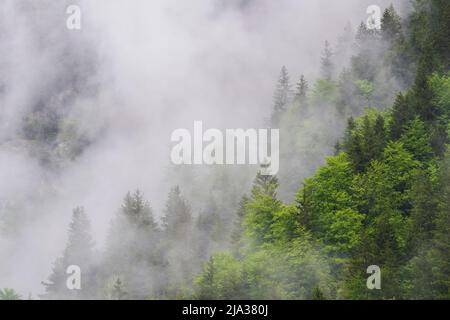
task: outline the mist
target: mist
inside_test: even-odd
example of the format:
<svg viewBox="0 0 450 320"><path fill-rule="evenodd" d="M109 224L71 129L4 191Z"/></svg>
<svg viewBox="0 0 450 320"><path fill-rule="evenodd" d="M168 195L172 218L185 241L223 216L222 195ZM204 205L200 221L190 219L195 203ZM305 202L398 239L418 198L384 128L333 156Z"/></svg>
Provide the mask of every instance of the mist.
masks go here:
<svg viewBox="0 0 450 320"><path fill-rule="evenodd" d="M224 170L247 192L257 167L241 167L175 168L170 161L170 134L178 128L192 129L194 121L201 120L207 128L265 128L271 111L274 90L281 66L287 66L293 83L303 74L312 83L319 75L320 56L326 39L334 46L348 22L355 28L367 18L366 9L373 1L350 0L232 1L207 0L185 1L166 0L144 1L27 1L3 0L0 14L0 287L13 287L24 296L42 294L42 282L49 276L53 260L64 250L72 209L83 205L90 219L97 251L103 249L109 226L127 192L140 189L150 204L157 219L161 219L168 192L175 185L180 185L182 193L190 203L194 216L204 208L205 193L213 183L207 180L214 172ZM59 137L48 145L35 139L31 142L23 128L34 119L27 118L28 113L41 110L43 119L49 116L48 111L66 121L68 134L79 136L80 146L70 144L72 140ZM66 29L66 9L71 3L81 7L81 30ZM401 13L410 9L406 1L376 1L383 8L392 2ZM343 128L328 128L338 139ZM339 71L348 62L334 61ZM322 154L330 154L330 146L323 146ZM233 201L236 207L242 193ZM308 167L305 176L314 168Z"/></svg>

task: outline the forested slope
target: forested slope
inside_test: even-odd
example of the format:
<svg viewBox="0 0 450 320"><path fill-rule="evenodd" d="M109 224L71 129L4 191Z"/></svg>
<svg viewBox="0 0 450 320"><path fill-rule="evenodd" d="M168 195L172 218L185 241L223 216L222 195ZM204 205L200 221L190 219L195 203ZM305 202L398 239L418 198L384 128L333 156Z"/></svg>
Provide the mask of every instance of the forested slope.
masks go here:
<svg viewBox="0 0 450 320"><path fill-rule="evenodd" d="M415 1L415 11L403 23L392 6L384 12L381 31L368 30L362 24L356 37L360 52L351 58L351 68L342 72L338 80L333 79L326 47L323 64L323 77L314 84L313 91L306 94L303 77L293 104L274 108L275 120L285 117L292 122L294 112L306 113L321 106L315 99L328 99L336 109L320 109L322 113L334 112L343 115L360 113L352 91L359 90L368 108L357 118L349 117L344 137L335 145L335 156L325 158L327 162L296 191L294 203L286 204L277 199L278 180L257 175L249 198L244 199L239 213L238 236L233 237L233 252L213 255L197 278L194 295L201 299L305 299L450 299L450 294L450 175L449 124L450 110L449 38L450 4L444 1ZM391 108L382 108L390 92L381 81L379 73L390 71L390 78L405 86L397 95ZM366 286L366 268L375 264L381 268L382 290L368 290ZM287 135L295 137L296 133L288 128ZM283 68L281 82L287 78ZM325 132L318 138L327 139Z"/></svg>
<svg viewBox="0 0 450 320"><path fill-rule="evenodd" d="M349 25L334 46L325 42L318 79L311 81L301 74L293 86L287 67L282 67L275 91L272 113L265 116L268 128L280 128L280 171L278 176L256 175L250 189L252 169L216 168L198 175L197 168L170 168L170 182L180 180L181 184L170 189L160 221L140 190L127 193L113 218L102 251L95 247L90 225L91 213L80 207L74 208L65 249L54 262L48 278L42 284L45 290L42 299L401 299L450 299L450 3L445 0L413 0L414 8L408 16L400 17L392 5L384 10L380 30L370 29L363 23L355 30ZM24 118L22 138L45 166L63 171L65 161L76 159L96 139L83 133L62 114L49 111L38 103ZM83 270L81 290L68 290L66 268L74 263ZM366 285L367 268L373 264L381 269L381 290L369 290ZM13 289L2 289L0 299L21 298ZM61 83L76 88L77 79ZM5 229L12 232L12 223L5 223Z"/></svg>

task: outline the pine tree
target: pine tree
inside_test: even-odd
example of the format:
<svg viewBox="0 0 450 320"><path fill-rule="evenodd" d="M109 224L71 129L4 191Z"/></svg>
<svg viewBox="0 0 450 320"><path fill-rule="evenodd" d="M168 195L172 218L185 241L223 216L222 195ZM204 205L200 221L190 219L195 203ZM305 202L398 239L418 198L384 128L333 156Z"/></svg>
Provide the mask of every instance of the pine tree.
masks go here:
<svg viewBox="0 0 450 320"><path fill-rule="evenodd" d="M335 52L336 61L347 61L350 59L352 52L354 48L354 42L355 36L353 28L350 22L347 22L344 28L342 35L338 37L338 39Z"/></svg>
<svg viewBox="0 0 450 320"><path fill-rule="evenodd" d="M152 209L139 190L136 190L133 194L127 193L123 200L123 204L112 222L106 242L107 248L103 262L106 266L102 271L105 280L118 277L127 284L127 296L132 299L143 299L152 294L159 292L161 283L159 279L163 280L165 276L162 276L155 282L153 275L162 271L166 263L161 242L161 231L158 225L154 220Z"/></svg>
<svg viewBox="0 0 450 320"><path fill-rule="evenodd" d="M399 38L402 34L401 19L392 4L387 8L386 8L383 14L381 21L381 26L382 36L384 40L391 42Z"/></svg>
<svg viewBox="0 0 450 320"><path fill-rule="evenodd" d="M439 192L440 198L439 210L436 219L436 227L433 244L432 254L433 269L434 273L436 290L438 299L450 299L450 152L447 152L446 157L443 162L440 177L440 188Z"/></svg>
<svg viewBox="0 0 450 320"><path fill-rule="evenodd" d="M216 291L214 287L215 276L216 272L214 262L214 258L215 257L211 256L208 262L205 264L203 276L201 285L196 298L202 300L209 300L213 299L216 295Z"/></svg>
<svg viewBox="0 0 450 320"><path fill-rule="evenodd" d="M163 225L167 234L176 238L179 237L187 236L190 226L192 222L192 215L190 206L186 200L182 197L181 192L178 185L170 190L168 198L164 212L165 214L163 218Z"/></svg>
<svg viewBox="0 0 450 320"><path fill-rule="evenodd" d="M434 70L435 68L435 64L432 52L431 44L424 49L421 55L418 66L415 82L413 88L413 98L412 100L415 111L425 123L429 123L437 119L439 115L439 109L432 104L433 93L430 87L429 78Z"/></svg>
<svg viewBox="0 0 450 320"><path fill-rule="evenodd" d="M211 252L221 249L225 238L226 233L224 220L221 216L215 201L211 196L208 201L205 209L201 211L196 219L196 228L195 235L197 240L198 254L201 259L207 258Z"/></svg>
<svg viewBox="0 0 450 320"><path fill-rule="evenodd" d="M365 23L361 23L356 36L356 46L357 54L351 57L351 68L353 76L356 80L366 80L371 82L375 82L376 75L380 72L380 68L382 63L382 59L380 59L378 30L374 29L368 29Z"/></svg>
<svg viewBox="0 0 450 320"><path fill-rule="evenodd" d="M274 95L274 105L271 118L271 125L275 127L278 126L282 116L287 109L288 105L291 101L292 94L291 90L291 86L288 71L284 65L281 69L279 78L277 86Z"/></svg>
<svg viewBox="0 0 450 320"><path fill-rule="evenodd" d="M409 95L404 96L401 92L397 96L391 111L392 115L390 124L389 128L390 134L390 138L394 141L399 139L405 130L407 123L412 120L414 115L412 107L409 100Z"/></svg>
<svg viewBox="0 0 450 320"><path fill-rule="evenodd" d="M359 26L355 37L357 44L360 48L365 46L367 42L370 42L375 39L376 33L375 29L371 29L367 28L367 25L363 22L361 22Z"/></svg>
<svg viewBox="0 0 450 320"><path fill-rule="evenodd" d="M158 226L154 219L152 211L148 202L143 199L143 196L139 190L136 190L132 196L129 191L124 198L124 203L122 204L121 213L131 225L135 226L139 228L147 228L154 231L158 230Z"/></svg>
<svg viewBox="0 0 450 320"><path fill-rule="evenodd" d="M412 204L411 215L411 227L409 243L409 251L411 255L415 254L420 247L424 248L431 241L436 225L436 216L438 211L439 201L437 196L438 192L437 180L432 169L430 172L420 171L415 178L411 191Z"/></svg>
<svg viewBox="0 0 450 320"><path fill-rule="evenodd" d="M43 282L46 292L43 297L47 299L68 299L91 298L95 297L95 280L92 275L93 263L93 249L94 243L90 231L90 222L83 208L78 207L73 210L72 220L69 226L68 235L68 242L62 256L55 261L52 273L49 277L49 283ZM80 267L81 273L81 290L69 290L66 285L66 281L67 277L66 270L71 265L76 265Z"/></svg>
<svg viewBox="0 0 450 320"><path fill-rule="evenodd" d="M276 191L279 185L278 180L276 176L268 175L264 175L259 171L258 171L255 179L253 185L252 193L258 192L276 199L277 194Z"/></svg>
<svg viewBox="0 0 450 320"><path fill-rule="evenodd" d="M356 125L355 121L353 117L349 117L347 120L347 124L343 139L342 144L342 149L348 153L353 136L353 132L356 127Z"/></svg>
<svg viewBox="0 0 450 320"><path fill-rule="evenodd" d="M310 231L314 231L314 210L311 205L310 200L312 193L310 187L304 184L302 189L297 195L296 201L299 214L299 220L300 226L306 230Z"/></svg>
<svg viewBox="0 0 450 320"><path fill-rule="evenodd" d="M366 165L363 148L363 142L361 137L360 134L356 133L357 134L353 135L349 143L348 144L348 149L347 151L351 161L353 170L358 173L363 172L365 168Z"/></svg>
<svg viewBox="0 0 450 320"><path fill-rule="evenodd" d="M241 245L242 235L243 237L244 228L243 223L245 215L245 206L248 200L248 196L244 195L241 200L239 204L239 208L236 213L236 218L234 223L234 227L231 234L231 245L235 256L239 256L239 249Z"/></svg>
<svg viewBox="0 0 450 320"><path fill-rule="evenodd" d="M334 73L334 65L332 61L333 53L333 52L328 41L325 41L325 44L323 52L321 59L321 74L322 78L329 80L331 80Z"/></svg>
<svg viewBox="0 0 450 320"><path fill-rule="evenodd" d="M365 166L369 164L373 160L379 159L382 155L384 149L386 145L386 135L383 116L378 115L376 119L374 124L372 124L367 115L364 118L362 129L363 139L363 155L362 153L363 161Z"/></svg>
<svg viewBox="0 0 450 320"><path fill-rule="evenodd" d="M301 75L300 78L299 82L298 82L296 87L297 89L295 96L296 100L301 102L305 101L308 88L308 83L305 78L304 75Z"/></svg>
<svg viewBox="0 0 450 320"><path fill-rule="evenodd" d="M127 295L127 293L124 288L124 286L119 276L114 283L113 288L111 294L111 298L114 300L122 300L126 299Z"/></svg>

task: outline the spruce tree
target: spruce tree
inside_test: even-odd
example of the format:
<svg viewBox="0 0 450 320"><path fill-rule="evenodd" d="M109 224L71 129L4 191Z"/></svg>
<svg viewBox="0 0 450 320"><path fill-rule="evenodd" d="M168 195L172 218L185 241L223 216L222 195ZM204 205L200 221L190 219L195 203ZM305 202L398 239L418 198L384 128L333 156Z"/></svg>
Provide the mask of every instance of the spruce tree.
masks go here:
<svg viewBox="0 0 450 320"><path fill-rule="evenodd" d="M248 200L248 198L245 194L241 199L238 210L237 211L233 229L231 235L231 244L233 252L235 256L239 256L239 250L242 243L241 243L243 235L244 229L243 223L245 215L245 206Z"/></svg>
<svg viewBox="0 0 450 320"><path fill-rule="evenodd" d="M165 231L170 237L174 237L176 238L180 237L187 236L192 222L192 218L191 207L181 194L179 186L176 186L170 190L168 198L164 212L163 220L163 224Z"/></svg>
<svg viewBox="0 0 450 320"><path fill-rule="evenodd" d="M121 209L121 213L131 225L135 226L139 228L147 228L152 231L157 231L158 227L157 223L154 220L153 214L151 209L149 203L144 200L143 196L139 190L136 190L132 196L129 191L125 197Z"/></svg>
<svg viewBox="0 0 450 320"><path fill-rule="evenodd" d="M143 299L152 294L159 292L161 283L165 276L161 276L156 282L153 274L159 274L163 269L166 263L161 244L161 233L158 225L154 220L152 210L148 202L144 200L143 196L138 189L133 194L127 193L123 200L123 204L112 222L106 242L107 248L105 255L104 264L108 267L103 270L105 281L118 277L127 284L128 297L132 299Z"/></svg>
<svg viewBox="0 0 450 320"><path fill-rule="evenodd" d="M334 73L334 65L332 61L333 53L333 52L328 41L325 41L325 43L323 53L321 59L321 77L327 80L331 80Z"/></svg>
<svg viewBox="0 0 450 320"><path fill-rule="evenodd" d="M381 21L381 33L384 40L391 42L397 39L401 36L402 31L401 24L401 19L392 4L387 8L386 8L383 14Z"/></svg>
<svg viewBox="0 0 450 320"><path fill-rule="evenodd" d="M287 68L284 65L281 69L279 78L274 95L273 100L274 98L274 104L271 119L271 125L275 127L278 126L282 116L287 109L288 105L291 101L292 96L291 87L289 76Z"/></svg>
<svg viewBox="0 0 450 320"><path fill-rule="evenodd" d="M124 286L119 276L114 283L113 286L113 288L111 294L111 298L114 300L122 300L126 299L127 295L127 293L124 288Z"/></svg>
<svg viewBox="0 0 450 320"><path fill-rule="evenodd" d="M72 220L69 226L68 235L68 241L62 256L55 261L52 273L49 277L49 282L43 282L46 292L42 297L46 299L83 299L95 297L95 279L92 273L93 267L93 249L94 243L91 235L89 219L82 207L78 207L73 210ZM66 285L67 276L66 271L70 265L76 265L80 267L81 273L81 289L69 290Z"/></svg>
<svg viewBox="0 0 450 320"><path fill-rule="evenodd" d="M301 74L300 79L296 86L297 91L296 92L295 97L297 100L301 102L305 101L307 92L308 90L308 83L305 78L303 74L302 76Z"/></svg>
<svg viewBox="0 0 450 320"><path fill-rule="evenodd" d="M439 192L440 200L439 208L435 222L436 226L434 237L432 252L431 252L437 295L437 299L450 299L450 151L448 151L442 165L440 177L440 188Z"/></svg>
<svg viewBox="0 0 450 320"><path fill-rule="evenodd" d="M390 135L390 139L394 141L399 139L405 130L407 123L412 120L414 115L413 108L410 102L409 95L404 95L401 93L399 93L396 98L396 99L392 108L391 115L392 113L391 121L389 127Z"/></svg>

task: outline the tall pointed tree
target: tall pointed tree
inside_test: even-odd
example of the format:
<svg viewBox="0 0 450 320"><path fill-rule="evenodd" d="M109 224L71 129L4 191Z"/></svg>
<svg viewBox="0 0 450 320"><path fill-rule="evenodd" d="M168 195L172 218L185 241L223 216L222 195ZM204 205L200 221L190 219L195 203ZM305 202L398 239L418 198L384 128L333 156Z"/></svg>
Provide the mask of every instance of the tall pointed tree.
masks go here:
<svg viewBox="0 0 450 320"><path fill-rule="evenodd" d="M144 299L150 295L159 292L163 276L156 281L153 275L161 272L165 265L165 261L161 243L161 233L158 225L154 219L152 210L149 203L145 201L141 192L138 190L132 194L128 192L125 197L122 205L112 222L110 230L106 241L107 247L104 263L107 267L103 271L105 274L105 281L109 282L120 277L121 281L127 284L127 297L134 299Z"/></svg>
<svg viewBox="0 0 450 320"><path fill-rule="evenodd" d="M292 94L290 81L288 71L284 65L281 69L279 78L274 95L273 100L274 100L274 104L271 119L271 126L278 126L280 121L281 117L286 110L292 98Z"/></svg>
<svg viewBox="0 0 450 320"><path fill-rule="evenodd" d="M165 230L169 237L174 237L176 238L186 236L191 226L192 221L192 217L191 208L188 202L184 198L181 194L179 186L176 186L170 190L168 198L164 212L163 223Z"/></svg>
<svg viewBox="0 0 450 320"><path fill-rule="evenodd" d="M334 65L332 60L333 54L333 52L330 45L328 41L325 41L325 43L323 53L321 59L321 75L324 79L331 80L332 77L334 73Z"/></svg>
<svg viewBox="0 0 450 320"><path fill-rule="evenodd" d="M233 252L236 256L239 256L239 248L240 248L244 230L244 226L243 224L245 216L245 206L248 200L248 196L244 195L241 200L239 204L239 209L237 210L235 224L234 222L234 227L231 234L231 244Z"/></svg>
<svg viewBox="0 0 450 320"><path fill-rule="evenodd" d="M300 77L300 79L296 86L296 89L295 98L300 101L304 101L304 98L305 100L308 89L308 83L305 78L303 74Z"/></svg>
<svg viewBox="0 0 450 320"><path fill-rule="evenodd" d="M72 220L69 226L68 235L68 241L66 247L62 256L55 261L53 271L49 278L49 282L43 282L46 292L43 297L47 299L83 299L95 297L95 280L92 275L93 263L93 249L94 243L91 235L90 226L90 222L83 208L79 206L73 210ZM79 266L81 271L81 289L69 289L66 284L67 277L66 270L71 265Z"/></svg>
<svg viewBox="0 0 450 320"><path fill-rule="evenodd" d="M387 8L386 8L383 14L381 21L381 33L384 40L391 42L397 39L401 36L402 32L401 19L397 12L392 4Z"/></svg>

